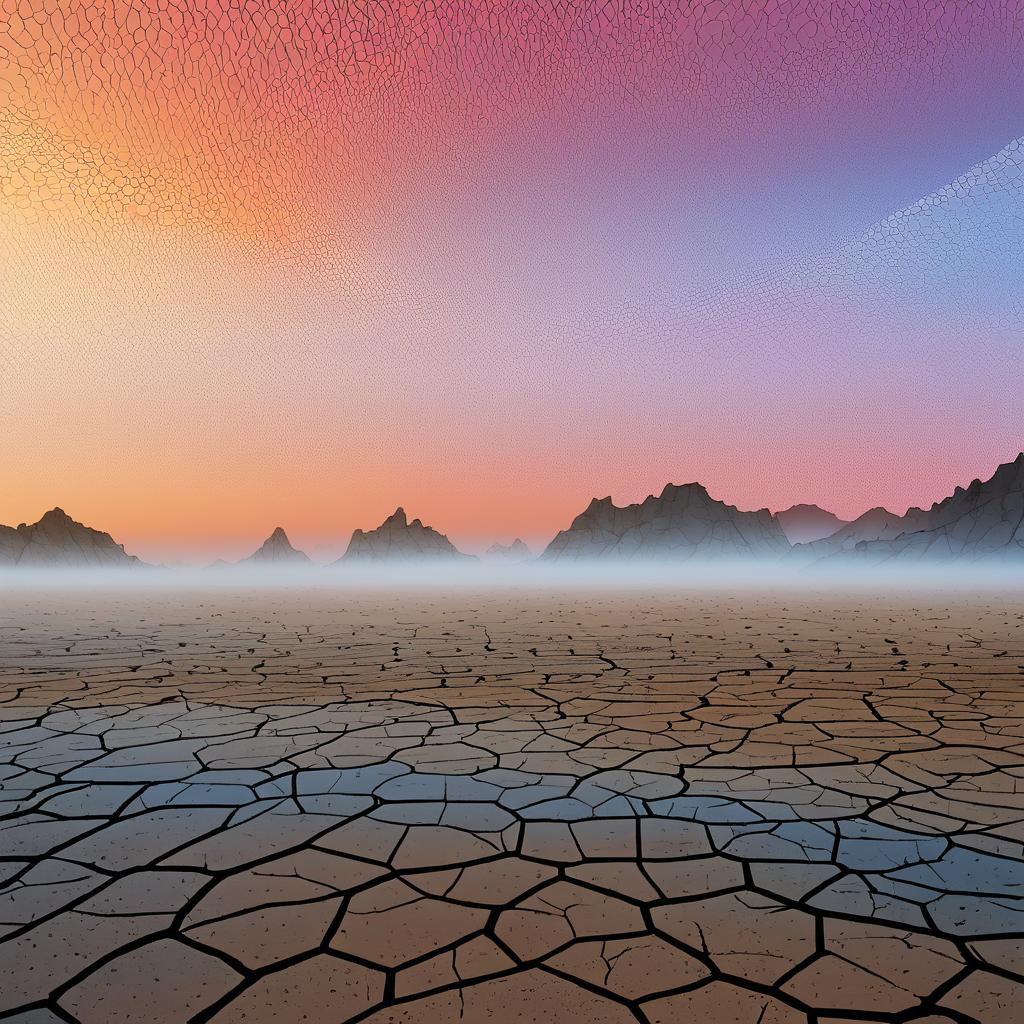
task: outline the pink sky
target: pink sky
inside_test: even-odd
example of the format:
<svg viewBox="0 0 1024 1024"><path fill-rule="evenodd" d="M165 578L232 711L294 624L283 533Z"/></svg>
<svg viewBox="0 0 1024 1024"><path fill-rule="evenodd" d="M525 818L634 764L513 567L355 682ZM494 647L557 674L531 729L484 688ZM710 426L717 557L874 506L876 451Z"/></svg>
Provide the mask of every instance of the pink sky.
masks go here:
<svg viewBox="0 0 1024 1024"><path fill-rule="evenodd" d="M56 504L150 558L244 555L280 524L304 547L342 546L352 528L375 526L400 503L471 551L500 538L545 542L596 495L636 501L670 481L701 480L715 496L746 509L812 500L848 518L873 505L927 504L1014 457L1022 446L1024 211L1019 135L1024 103L1023 24L991 5L940 4L870 16L856 4L704 5L699 15L672 3L643 16L610 6L452 4L429 16L411 8L344 24L313 3L281 3L275 17L240 17L236 5L210 0L204 20L148 9L139 35L120 0L101 0L74 29L56 19L14 27L13 70L0 84L0 372L0 523L32 520Z"/></svg>

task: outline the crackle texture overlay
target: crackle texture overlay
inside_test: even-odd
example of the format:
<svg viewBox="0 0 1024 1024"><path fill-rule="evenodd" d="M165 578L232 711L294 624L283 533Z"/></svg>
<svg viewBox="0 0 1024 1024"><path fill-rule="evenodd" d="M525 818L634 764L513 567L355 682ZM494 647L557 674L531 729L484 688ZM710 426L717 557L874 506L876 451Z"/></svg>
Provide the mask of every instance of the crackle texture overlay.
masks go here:
<svg viewBox="0 0 1024 1024"><path fill-rule="evenodd" d="M0 0L0 426L6 523L32 522L57 503L81 522L99 523L144 560L243 558L280 524L301 550L338 558L352 529L379 523L400 504L471 553L519 536L538 551L594 496L635 503L670 482L702 481L715 496L746 510L814 502L849 520L871 505L925 506L1020 451L1024 246L1024 2L1017 0L121 0Z"/></svg>
<svg viewBox="0 0 1024 1024"><path fill-rule="evenodd" d="M535 1021L835 1024L839 1021L1015 1024L1024 1000L1024 608L1011 596L754 595L494 592L385 594L318 591L17 595L0 603L0 871L0 1015L23 1024L145 1022Z"/></svg>

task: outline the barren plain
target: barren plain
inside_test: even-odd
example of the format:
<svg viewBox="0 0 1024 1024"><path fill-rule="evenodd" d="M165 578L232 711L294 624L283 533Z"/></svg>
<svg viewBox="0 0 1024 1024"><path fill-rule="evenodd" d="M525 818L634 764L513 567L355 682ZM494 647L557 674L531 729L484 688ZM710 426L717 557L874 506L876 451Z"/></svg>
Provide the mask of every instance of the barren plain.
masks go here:
<svg viewBox="0 0 1024 1024"><path fill-rule="evenodd" d="M541 590L359 592L330 589L10 591L0 599L0 1017L21 1024L231 1022L504 1022L836 1024L840 1021L1017 1024L1024 1006L1024 604L1015 594L750 593Z"/></svg>

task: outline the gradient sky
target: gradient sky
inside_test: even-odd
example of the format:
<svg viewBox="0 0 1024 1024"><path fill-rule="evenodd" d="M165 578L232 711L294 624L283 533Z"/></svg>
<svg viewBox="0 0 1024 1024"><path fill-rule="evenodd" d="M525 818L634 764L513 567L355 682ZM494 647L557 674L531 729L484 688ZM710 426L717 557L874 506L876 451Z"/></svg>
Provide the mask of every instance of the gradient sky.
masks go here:
<svg viewBox="0 0 1024 1024"><path fill-rule="evenodd" d="M21 0L0 38L0 523L31 521L56 503L150 559L246 555L279 523L307 551L338 551L354 526L375 526L400 503L471 551L500 538L545 542L596 495L631 502L671 482L703 481L714 495L746 509L813 500L849 518L874 505L927 504L1016 456L1024 440L1024 4L745 2L606 4L505 3L369 4L192 0L166 12L157 0Z"/></svg>

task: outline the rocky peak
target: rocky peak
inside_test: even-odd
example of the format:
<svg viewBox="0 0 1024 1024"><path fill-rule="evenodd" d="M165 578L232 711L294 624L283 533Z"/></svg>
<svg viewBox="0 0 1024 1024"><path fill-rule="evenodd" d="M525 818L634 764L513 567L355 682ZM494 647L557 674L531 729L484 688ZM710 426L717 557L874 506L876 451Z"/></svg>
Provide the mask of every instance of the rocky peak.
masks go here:
<svg viewBox="0 0 1024 1024"><path fill-rule="evenodd" d="M1024 453L1020 453L1013 461L1000 465L988 480L975 479L965 487L959 486L946 498L931 505L929 509L910 508L902 518L879 508L872 510L825 542L817 554L828 556L853 554L861 561L889 563L893 560L949 559L986 560L1024 557Z"/></svg>
<svg viewBox="0 0 1024 1024"><path fill-rule="evenodd" d="M74 526L75 522L63 509L58 506L44 513L36 525L51 524L58 524L68 526Z"/></svg>
<svg viewBox="0 0 1024 1024"><path fill-rule="evenodd" d="M664 487L659 497L663 500L679 496L687 496L693 499L699 499L713 501L707 489L701 484L697 482L692 482L684 484L677 484L669 482ZM645 501L654 501L658 499L651 495Z"/></svg>
<svg viewBox="0 0 1024 1024"><path fill-rule="evenodd" d="M703 485L694 482L681 485L668 483L659 495L650 495L642 502L622 507L615 506L610 497L592 500L583 513L576 517L570 527L555 538L542 555L546 559L638 558L675 559L780 555L789 550L790 545L776 520L767 509L744 512L711 497Z"/></svg>
<svg viewBox="0 0 1024 1024"><path fill-rule="evenodd" d="M367 560L412 561L442 559L466 559L472 557L459 552L446 536L423 524L418 518L409 521L404 508L400 506L375 529L370 531L355 530L345 553L339 561Z"/></svg>
<svg viewBox="0 0 1024 1024"><path fill-rule="evenodd" d="M71 518L60 506L45 512L35 524L20 523L16 530L5 527L0 533L0 565L24 567L108 567L142 565L139 559L126 553L122 545L116 543L109 534L86 526Z"/></svg>
<svg viewBox="0 0 1024 1024"><path fill-rule="evenodd" d="M262 564L269 563L301 565L310 564L310 559L305 553L294 548L283 528L278 525L258 550L243 560L243 563L255 563Z"/></svg>
<svg viewBox="0 0 1024 1024"><path fill-rule="evenodd" d="M407 515L403 507L399 506L392 515L386 518L381 528L388 527L406 528L409 524Z"/></svg>

